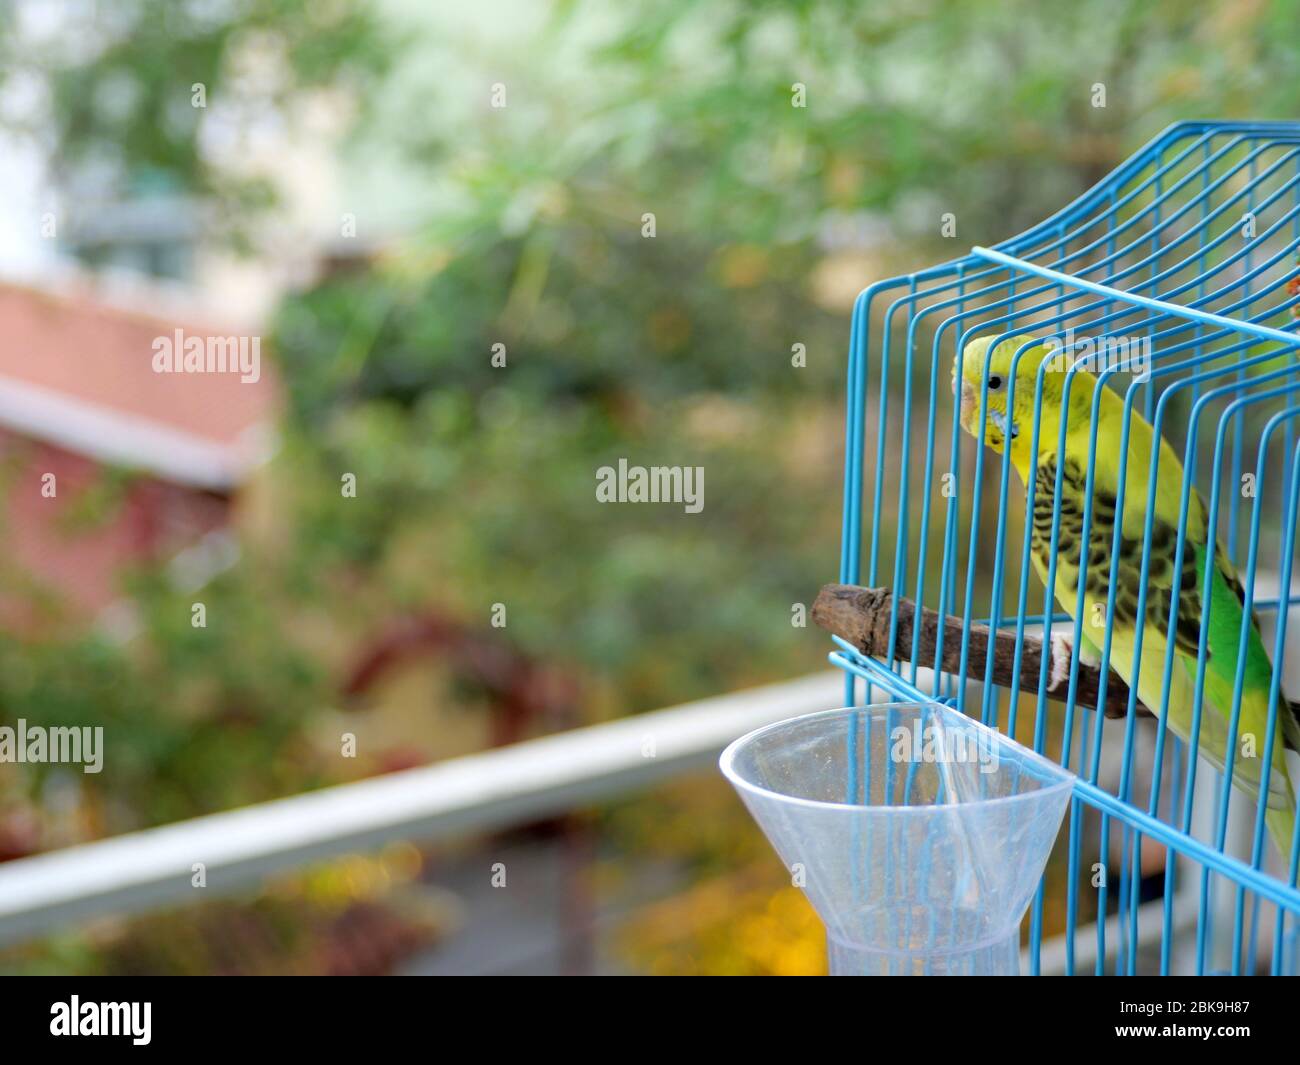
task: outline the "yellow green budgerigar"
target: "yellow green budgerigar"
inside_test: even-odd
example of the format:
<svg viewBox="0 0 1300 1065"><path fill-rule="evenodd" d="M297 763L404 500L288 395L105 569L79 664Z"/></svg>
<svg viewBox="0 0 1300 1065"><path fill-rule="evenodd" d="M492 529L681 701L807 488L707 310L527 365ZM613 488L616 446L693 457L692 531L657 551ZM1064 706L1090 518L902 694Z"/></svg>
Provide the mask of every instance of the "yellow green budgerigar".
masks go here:
<svg viewBox="0 0 1300 1065"><path fill-rule="evenodd" d="M1233 567L1221 549L1209 561L1206 508L1194 488L1190 494L1181 573L1174 574L1183 472L1176 452L1161 438L1155 489L1147 492L1154 428L1136 412L1131 413L1127 457L1120 455L1123 399L1084 370L1074 373L1066 416L1062 410L1068 360L1033 336L1008 337L994 347L994 336L977 337L965 347L958 390L954 363L954 390L959 391L961 426L972 435L980 433L982 384L988 380L984 443L1000 455L1009 444L1011 462L1026 485L1035 477L1031 535L1032 561L1040 579L1046 584L1058 463L1063 467L1054 595L1073 618L1076 609L1092 405L1096 388L1101 388L1080 658L1095 665L1103 645L1121 462L1126 466L1119 563L1116 572L1110 666L1133 687L1144 704L1156 713L1161 708L1170 610L1176 611L1174 666L1169 684L1168 727L1183 740L1190 740L1206 564L1213 565L1199 752L1223 770L1238 659L1244 595ZM1258 801L1273 668L1253 618L1247 646L1233 783ZM1285 746L1300 751L1300 721L1292 704L1283 699L1278 711L1265 819L1271 836L1283 855L1290 855L1296 801L1285 763ZM1148 499L1155 506L1139 672L1134 678L1134 639ZM1045 369L1036 472L1031 451L1037 370L1049 355L1056 359ZM1057 455L1062 417L1066 422L1064 455ZM1010 388L1013 356L1027 348L1017 364L1014 390Z"/></svg>

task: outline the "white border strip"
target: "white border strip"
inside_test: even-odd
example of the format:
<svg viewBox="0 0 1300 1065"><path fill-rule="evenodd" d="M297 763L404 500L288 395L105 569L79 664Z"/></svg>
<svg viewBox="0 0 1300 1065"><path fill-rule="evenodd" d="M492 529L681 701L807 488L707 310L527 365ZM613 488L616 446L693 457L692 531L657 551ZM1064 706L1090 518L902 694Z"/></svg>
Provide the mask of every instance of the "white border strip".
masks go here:
<svg viewBox="0 0 1300 1065"><path fill-rule="evenodd" d="M0 375L0 424L18 432L106 462L144 470L175 482L210 489L228 489L237 485L252 462L241 456L238 446L224 445L138 416L125 414L36 385Z"/></svg>

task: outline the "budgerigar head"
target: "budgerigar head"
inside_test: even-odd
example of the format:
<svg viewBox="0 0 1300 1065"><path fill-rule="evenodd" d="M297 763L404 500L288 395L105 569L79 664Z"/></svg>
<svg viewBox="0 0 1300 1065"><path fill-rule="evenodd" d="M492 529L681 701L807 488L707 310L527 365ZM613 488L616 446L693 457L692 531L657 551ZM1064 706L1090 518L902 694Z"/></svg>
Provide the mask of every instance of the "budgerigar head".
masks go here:
<svg viewBox="0 0 1300 1065"><path fill-rule="evenodd" d="M1030 334L1006 337L994 347L998 334L976 337L968 343L961 359L961 381L957 381L958 359L953 362L953 393L959 397L961 426L977 439L980 433L982 388L987 377L987 415L983 428L983 443L1001 453L1010 437L1013 458L1022 450L1027 458L1034 414L1036 377L1039 366L1053 351ZM1042 401L1042 425L1059 424L1060 386L1047 373ZM1010 388L1014 360L1015 366L1015 388ZM1011 410L1008 409L1008 396L1012 391ZM1023 353L1017 361L1014 356L1023 349Z"/></svg>

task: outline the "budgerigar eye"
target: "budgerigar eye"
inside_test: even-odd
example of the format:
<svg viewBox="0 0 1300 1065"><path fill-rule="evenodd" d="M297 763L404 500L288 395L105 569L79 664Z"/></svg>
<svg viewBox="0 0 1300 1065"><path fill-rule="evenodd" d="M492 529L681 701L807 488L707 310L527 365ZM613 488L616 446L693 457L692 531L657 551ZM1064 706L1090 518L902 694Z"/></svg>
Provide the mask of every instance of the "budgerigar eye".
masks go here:
<svg viewBox="0 0 1300 1065"><path fill-rule="evenodd" d="M988 385L989 391L994 392L1001 390L1004 382L1002 377L999 375L991 375L989 378Z"/></svg>

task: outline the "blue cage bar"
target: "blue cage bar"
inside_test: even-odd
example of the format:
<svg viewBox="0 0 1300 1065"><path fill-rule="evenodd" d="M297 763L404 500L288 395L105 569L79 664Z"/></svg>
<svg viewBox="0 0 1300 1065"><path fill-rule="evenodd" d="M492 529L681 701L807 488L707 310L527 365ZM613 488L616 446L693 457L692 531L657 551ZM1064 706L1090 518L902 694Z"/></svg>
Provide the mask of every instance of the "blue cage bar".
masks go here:
<svg viewBox="0 0 1300 1065"><path fill-rule="evenodd" d="M1022 235L936 267L872 284L855 302L849 348L842 583L889 587L895 592L889 646L894 647L900 595L963 621L960 670L945 674L915 651L908 660L870 657L839 638L830 660L846 673L847 704L939 697L1076 771L1079 778L1061 843L1031 909L1027 945L1036 972L1044 937L1065 935L1067 972L1296 974L1300 947L1299 845L1284 859L1269 848L1260 809L1166 727L1162 706L1153 720L1138 721L1134 685L1126 718L1112 719L1074 697L1049 707L1043 693L993 682L993 662L969 654L969 626L976 621L1023 636L1052 629L1080 646L1080 625L1030 569L1030 527L1008 454L990 452L961 430L949 378L954 359L974 337L1031 335L1067 350L1080 342L1143 343L1150 357L1143 374L1113 367L1095 376L1156 427L1184 461L1183 521L1193 485L1207 503L1210 551L1221 545L1240 574L1247 620L1254 609L1274 664L1273 691L1300 695L1300 668L1287 684L1288 626L1300 478L1296 424L1300 412L1300 123L1191 122L1174 125L1066 209ZM1086 924L1091 962L1075 963ZM1055 544L1060 520L1059 472L1051 541ZM1236 743L1238 702L1229 727L1230 747ZM1149 517L1142 585L1150 562ZM1110 632L1101 656L1103 678L1110 650ZM1085 545L1091 501L1084 505Z"/></svg>

